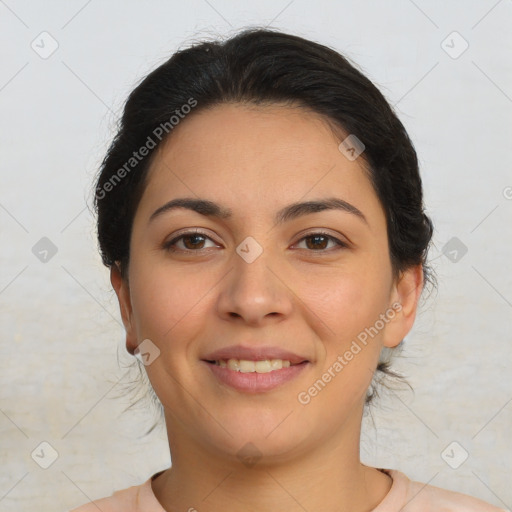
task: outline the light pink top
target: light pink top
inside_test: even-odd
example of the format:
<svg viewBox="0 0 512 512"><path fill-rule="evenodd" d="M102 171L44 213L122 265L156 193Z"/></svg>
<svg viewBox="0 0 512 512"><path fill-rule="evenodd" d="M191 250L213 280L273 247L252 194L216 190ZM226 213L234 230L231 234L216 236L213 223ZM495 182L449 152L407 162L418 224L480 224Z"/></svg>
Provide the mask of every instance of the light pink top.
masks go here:
<svg viewBox="0 0 512 512"><path fill-rule="evenodd" d="M371 512L510 512L487 503L479 499L463 494L410 480L406 475L397 470L380 469L392 478L393 482L389 492L377 507ZM113 496L97 500L72 510L69 512L115 512L166 512L156 498L151 488L151 480L159 474L159 472L142 484L115 492Z"/></svg>

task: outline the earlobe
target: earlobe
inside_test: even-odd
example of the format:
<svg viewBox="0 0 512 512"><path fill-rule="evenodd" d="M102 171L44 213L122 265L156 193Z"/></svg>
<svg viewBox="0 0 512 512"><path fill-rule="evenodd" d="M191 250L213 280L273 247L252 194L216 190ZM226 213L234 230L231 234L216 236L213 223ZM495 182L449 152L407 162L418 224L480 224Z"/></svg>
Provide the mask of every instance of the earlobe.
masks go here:
<svg viewBox="0 0 512 512"><path fill-rule="evenodd" d="M391 296L391 304L396 313L390 320L385 329L383 339L383 345L392 348L397 346L404 338L413 326L416 315L419 299L423 288L424 280L423 268L420 264L407 269L401 273L393 288Z"/></svg>
<svg viewBox="0 0 512 512"><path fill-rule="evenodd" d="M116 264L110 268L110 280L118 299L121 316L126 333L126 348L129 353L133 354L136 347L137 346L136 339L135 327L133 323L132 307L131 302L130 291L127 280L122 277L119 266Z"/></svg>

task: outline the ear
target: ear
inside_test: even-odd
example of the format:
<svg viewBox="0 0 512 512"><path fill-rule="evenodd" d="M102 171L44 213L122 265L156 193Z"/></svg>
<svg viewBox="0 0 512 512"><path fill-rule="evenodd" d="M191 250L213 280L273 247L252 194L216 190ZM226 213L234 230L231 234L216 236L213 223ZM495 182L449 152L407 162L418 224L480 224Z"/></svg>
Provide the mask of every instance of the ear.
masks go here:
<svg viewBox="0 0 512 512"><path fill-rule="evenodd" d="M388 315L389 320L384 331L383 342L383 346L391 348L396 347L404 338L411 329L415 320L419 298L423 289L424 277L422 265L416 265L402 272L393 286L391 294L390 310L394 311L394 316Z"/></svg>
<svg viewBox="0 0 512 512"><path fill-rule="evenodd" d="M110 280L118 299L121 315L126 334L126 347L128 352L133 355L134 351L137 346L137 342L135 326L133 320L132 307L128 282L122 277L118 265L114 264L111 268L110 273Z"/></svg>

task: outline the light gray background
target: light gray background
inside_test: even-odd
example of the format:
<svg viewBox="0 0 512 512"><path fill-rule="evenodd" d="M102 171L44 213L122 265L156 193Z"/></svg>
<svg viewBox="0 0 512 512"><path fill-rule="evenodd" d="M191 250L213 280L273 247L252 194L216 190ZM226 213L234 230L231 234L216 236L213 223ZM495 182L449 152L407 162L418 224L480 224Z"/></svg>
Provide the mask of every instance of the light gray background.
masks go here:
<svg viewBox="0 0 512 512"><path fill-rule="evenodd" d="M428 208L437 228L431 258L439 280L438 292L425 299L416 325L396 366L405 373L416 392L395 392L382 399L365 419L362 441L362 461L375 466L400 469L413 479L480 497L503 508L512 508L512 447L510 436L512 421L512 297L511 274L512 248L512 122L512 1L344 1L268 0L243 4L232 0L156 1L0 1L0 106L1 110L0 263L1 352L0 365L0 511L60 511L139 483L170 463L164 431L157 429L145 439L137 438L152 420L145 408L121 414L128 402L123 387L131 377L117 362L118 347L124 340L115 298L96 250L93 219L86 206L94 174L112 136L115 123L126 96L142 76L169 57L179 46L204 37L226 36L245 26L267 24L335 47L357 62L396 108L419 152ZM42 263L31 250L42 237L48 237L59 251ZM31 48L32 40L40 53L51 49L51 40L38 34L46 30L58 43L58 49L45 60ZM49 469L43 469L33 460L48 461L52 450L39 444L46 440L59 454ZM440 455L455 440L444 456L452 463L468 451L469 458L455 470ZM457 31L470 46L459 56L465 42L451 32Z"/></svg>

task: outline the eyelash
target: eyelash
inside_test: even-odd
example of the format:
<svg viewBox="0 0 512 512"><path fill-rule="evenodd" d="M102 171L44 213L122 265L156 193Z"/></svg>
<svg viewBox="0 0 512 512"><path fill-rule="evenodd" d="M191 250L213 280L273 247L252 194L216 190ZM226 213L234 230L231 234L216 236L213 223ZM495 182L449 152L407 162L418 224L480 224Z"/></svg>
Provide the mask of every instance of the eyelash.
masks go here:
<svg viewBox="0 0 512 512"><path fill-rule="evenodd" d="M194 250L188 249L175 249L173 246L184 237L197 235L206 238L216 243L212 238L200 231L188 231L174 238L170 241L163 244L164 249L170 252L193 253L200 253L203 249ZM321 236L333 241L338 246L335 250L346 248L348 248L348 244L325 232L321 231L317 231L306 234L297 242L299 243L306 239L315 237L316 236ZM316 253L326 253L331 251L327 249L314 250L305 249L309 252Z"/></svg>

